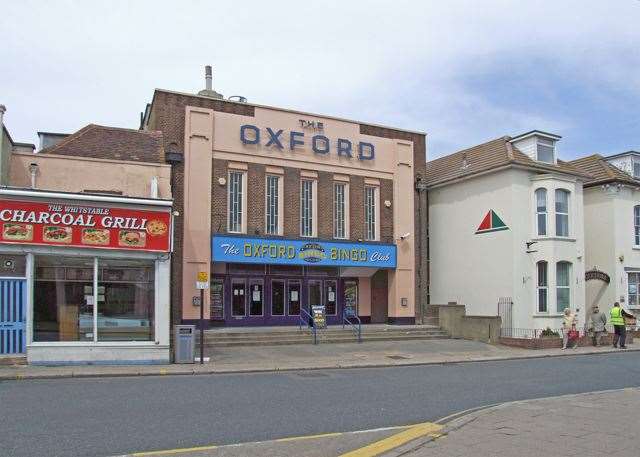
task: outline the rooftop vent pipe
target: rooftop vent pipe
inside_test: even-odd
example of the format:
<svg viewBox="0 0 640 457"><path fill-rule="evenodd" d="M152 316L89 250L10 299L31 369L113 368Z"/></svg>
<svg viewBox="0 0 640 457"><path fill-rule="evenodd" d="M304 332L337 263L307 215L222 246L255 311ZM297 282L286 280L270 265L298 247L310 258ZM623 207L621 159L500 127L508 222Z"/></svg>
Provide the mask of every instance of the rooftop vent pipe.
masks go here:
<svg viewBox="0 0 640 457"><path fill-rule="evenodd" d="M212 66L206 64L205 69L205 89L198 92L198 95L219 99L223 99L224 98L222 94L216 92L212 87Z"/></svg>

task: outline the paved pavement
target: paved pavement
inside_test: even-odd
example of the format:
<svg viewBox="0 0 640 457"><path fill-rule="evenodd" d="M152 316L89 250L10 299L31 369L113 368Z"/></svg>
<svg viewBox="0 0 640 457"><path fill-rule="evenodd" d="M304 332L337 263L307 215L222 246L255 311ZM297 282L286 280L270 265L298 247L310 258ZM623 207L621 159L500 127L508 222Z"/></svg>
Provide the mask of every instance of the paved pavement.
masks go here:
<svg viewBox="0 0 640 457"><path fill-rule="evenodd" d="M454 457L463 456L486 457L536 457L540 456L553 457L577 456L582 457L637 457L640 453L640 388L632 388L622 390L547 398L510 403L468 414L445 425L444 435L436 439L428 438L426 443L412 443L387 455L402 455L409 457Z"/></svg>
<svg viewBox="0 0 640 457"><path fill-rule="evenodd" d="M11 414L0 414L0 426L3 456L103 456L198 446L225 445L331 433L332 434L433 421L461 410L503 402L575 393L640 386L640 351L623 353L467 363L378 368L184 376L117 378L51 379L0 382L0 406ZM331 447L315 443L331 455ZM304 451L289 455L307 455Z"/></svg>
<svg viewBox="0 0 640 457"><path fill-rule="evenodd" d="M230 347L215 348L209 351L211 362L199 365L89 366L48 367L44 366L0 366L0 379L26 379L64 377L125 376L152 375L184 375L222 373L263 372L289 370L324 369L366 367L403 366L425 364L435 364L545 357L612 352L612 347L583 347L565 351L558 349L534 350L515 348L463 340L446 339L423 341L394 341L336 344L276 346ZM629 345L629 351L640 350L640 345Z"/></svg>

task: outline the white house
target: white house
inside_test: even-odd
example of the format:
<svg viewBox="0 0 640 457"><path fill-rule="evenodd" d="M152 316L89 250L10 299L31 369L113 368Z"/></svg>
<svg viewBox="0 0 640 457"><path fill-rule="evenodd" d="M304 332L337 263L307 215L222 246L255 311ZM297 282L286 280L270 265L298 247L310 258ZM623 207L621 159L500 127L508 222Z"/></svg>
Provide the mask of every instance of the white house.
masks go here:
<svg viewBox="0 0 640 457"><path fill-rule="evenodd" d="M640 152L631 150L626 152L608 156L604 158L607 162L613 165L635 178L640 180Z"/></svg>
<svg viewBox="0 0 640 457"><path fill-rule="evenodd" d="M586 303L587 307L597 304L605 310L611 307L613 302L619 301L623 307L640 316L640 181L620 170L626 170L631 173L640 165L640 154L632 152L614 156L613 162L616 166L609 163L609 159L596 154L569 162L574 167L591 174L593 178L584 184L585 254L585 266L587 270Z"/></svg>
<svg viewBox="0 0 640 457"><path fill-rule="evenodd" d="M430 303L456 302L467 305L467 314L482 315L502 315L504 329L511 329L513 333L561 327L562 312L567 307L578 311L579 322L584 322L584 261L583 182L591 177L557 158L556 145L561 136L535 130L515 137L499 138L427 163L427 177L429 205Z"/></svg>

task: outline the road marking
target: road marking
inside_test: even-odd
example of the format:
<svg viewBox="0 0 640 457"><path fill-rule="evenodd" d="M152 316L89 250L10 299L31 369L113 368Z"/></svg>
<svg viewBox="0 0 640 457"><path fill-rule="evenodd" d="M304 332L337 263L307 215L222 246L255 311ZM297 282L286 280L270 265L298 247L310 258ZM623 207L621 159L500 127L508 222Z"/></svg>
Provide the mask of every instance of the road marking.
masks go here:
<svg viewBox="0 0 640 457"><path fill-rule="evenodd" d="M423 423L412 426L406 430L386 438L363 447L344 454L340 457L373 457L396 448L418 438L429 435L440 435L440 431L444 426L431 422Z"/></svg>
<svg viewBox="0 0 640 457"><path fill-rule="evenodd" d="M333 433L329 433L313 435L300 436L296 436L292 437L282 438L274 440L276 442L286 442L304 440L308 439L321 438L336 436L340 436L346 433L339 432L335 432Z"/></svg>
<svg viewBox="0 0 640 457"><path fill-rule="evenodd" d="M168 455L172 455L189 452L195 452L199 451L212 450L219 447L215 445L208 445L210 446L205 446L186 448L175 449L154 451L142 452L133 453L128 455L135 457L142 457L153 456Z"/></svg>

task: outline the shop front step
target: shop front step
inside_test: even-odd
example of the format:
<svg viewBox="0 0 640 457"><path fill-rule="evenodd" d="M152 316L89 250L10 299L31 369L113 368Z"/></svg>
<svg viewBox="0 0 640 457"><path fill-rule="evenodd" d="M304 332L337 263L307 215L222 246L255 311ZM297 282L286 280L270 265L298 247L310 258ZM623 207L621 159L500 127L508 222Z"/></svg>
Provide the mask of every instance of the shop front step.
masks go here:
<svg viewBox="0 0 640 457"><path fill-rule="evenodd" d="M253 346L264 345L279 345L312 344L312 333L307 329L303 330L263 332L229 332L211 331L205 332L205 347ZM449 337L447 333L437 327L430 326L426 328L388 329L375 331L363 329L362 334L362 342L373 341L394 341L444 339ZM358 341L352 329L327 329L318 331L318 343L348 343Z"/></svg>

